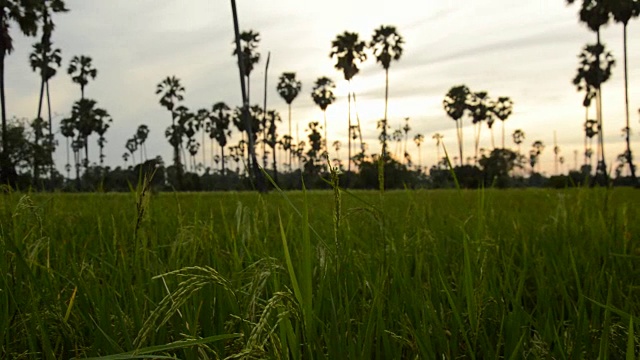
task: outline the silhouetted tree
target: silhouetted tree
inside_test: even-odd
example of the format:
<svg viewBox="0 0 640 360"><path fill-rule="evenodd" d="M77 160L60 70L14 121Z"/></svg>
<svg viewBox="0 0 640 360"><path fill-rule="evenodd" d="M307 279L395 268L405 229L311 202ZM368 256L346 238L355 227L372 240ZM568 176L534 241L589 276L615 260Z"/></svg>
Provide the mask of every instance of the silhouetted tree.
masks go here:
<svg viewBox="0 0 640 360"><path fill-rule="evenodd" d="M225 176L225 148L227 144L227 140L231 133L229 129L232 117L231 110L224 102L219 102L214 104L210 113L212 125L212 130L210 134L218 143L221 149L222 175Z"/></svg>
<svg viewBox="0 0 640 360"><path fill-rule="evenodd" d="M493 111L492 112L493 105L486 91L482 91L480 92L476 92L471 95L469 99L468 106L471 116L473 125L476 125L475 148L474 158L477 162L478 156L479 145L481 130L481 125L484 121L492 123Z"/></svg>
<svg viewBox="0 0 640 360"><path fill-rule="evenodd" d="M88 83L89 78L95 79L97 75L97 71L92 65L92 61L91 57L83 56L74 56L71 61L67 71L70 76L72 77L72 81L80 86L81 92L81 98L84 99L84 89Z"/></svg>
<svg viewBox="0 0 640 360"><path fill-rule="evenodd" d="M176 119L178 115L174 110L177 104L184 99L185 88L180 84L180 80L174 76L166 78L156 86L156 95L161 94L160 105L166 108L171 113L172 121L172 125L165 132L165 134L174 149L174 166L176 170L176 177L178 182L178 186L182 188L182 170L179 147L182 142L182 130L180 126L176 125Z"/></svg>
<svg viewBox="0 0 640 360"><path fill-rule="evenodd" d="M255 66L260 61L260 53L257 52L258 45L260 41L260 37L259 32L255 32L252 30L241 32L239 37L240 43L242 63L244 71L244 77L246 77L247 97L247 103L250 103L250 76ZM238 56L235 40L231 43L235 46L232 55Z"/></svg>
<svg viewBox="0 0 640 360"><path fill-rule="evenodd" d="M345 31L343 34L339 34L332 42L332 49L329 56L336 59L336 64L333 66L338 70L342 71L345 79L349 82L348 105L348 134L351 135L351 80L359 71L359 65L366 60L367 56L364 51L366 43L359 39L359 34ZM351 166L351 136L348 136L349 145L348 146L348 171L350 174Z"/></svg>
<svg viewBox="0 0 640 360"><path fill-rule="evenodd" d="M513 132L512 137L514 142L518 147L518 153L521 154L521 145L522 143L525 139L525 132L520 129L518 129Z"/></svg>
<svg viewBox="0 0 640 360"><path fill-rule="evenodd" d="M14 184L17 179L17 174L9 153L9 132L7 126L6 105L4 80L5 68L5 59L13 50L13 39L9 31L11 24L15 22L19 27L22 33L27 36L35 36L38 29L38 22L40 18L39 10L41 9L41 5L34 1L12 0L5 0L0 3L0 105L2 113L2 151L0 154L0 183L5 184Z"/></svg>
<svg viewBox="0 0 640 360"><path fill-rule="evenodd" d="M141 149L141 163L142 161L142 154L144 154L144 161L147 161L146 141L148 137L150 131L148 126L144 124L138 126L135 136Z"/></svg>
<svg viewBox="0 0 640 360"><path fill-rule="evenodd" d="M105 156L103 151L106 143L107 142L105 136L106 132L109 128L111 122L112 124L112 119L106 111L98 109L96 116L95 132L99 137L97 142L99 147L99 159L101 167L104 163L104 158Z"/></svg>
<svg viewBox="0 0 640 360"><path fill-rule="evenodd" d="M631 131L630 127L629 110L628 81L627 50L627 28L628 24L631 19L640 15L640 0L616 0L608 3L611 12L616 22L623 24L623 46L624 68L625 105L625 139L627 148L624 153L633 180L635 184L637 181L630 142L630 135Z"/></svg>
<svg viewBox="0 0 640 360"><path fill-rule="evenodd" d="M469 89L463 85L459 85L451 88L445 96L443 103L444 109L449 117L451 117L456 123L456 131L458 143L460 160L462 161L463 157L463 125L462 120L468 108L468 103L470 95L471 95Z"/></svg>
<svg viewBox="0 0 640 360"><path fill-rule="evenodd" d="M386 132L388 120L388 101L389 79L389 69L392 60L399 60L402 55L404 41L401 35L399 34L394 26L384 26L384 25L375 30L369 45L378 63L380 63L385 71L385 109L382 128L382 155L385 159L387 155L387 134Z"/></svg>
<svg viewBox="0 0 640 360"><path fill-rule="evenodd" d="M326 110L328 106L332 104L336 100L335 96L333 92L335 88L335 84L330 78L326 77L321 77L316 80L311 95L313 100L315 104L319 106L323 113L324 118L325 148L328 152L328 144L327 125Z"/></svg>
<svg viewBox="0 0 640 360"><path fill-rule="evenodd" d="M277 85L277 90L280 96L284 99L288 106L288 112L289 136L293 135L292 134L291 119L291 104L298 95L301 90L302 83L296 79L296 74L293 72L285 72L280 76L279 81ZM290 152L289 163L291 161L292 156Z"/></svg>
<svg viewBox="0 0 640 360"><path fill-rule="evenodd" d="M421 150L421 146L424 141L424 136L421 134L416 134L413 139L418 149L419 162L418 167L421 172L422 170L422 163L421 158L422 160Z"/></svg>
<svg viewBox="0 0 640 360"><path fill-rule="evenodd" d="M513 109L513 101L508 97L499 97L493 105L492 110L493 114L502 122L502 148L505 149L505 127L504 122L509 118L512 113Z"/></svg>

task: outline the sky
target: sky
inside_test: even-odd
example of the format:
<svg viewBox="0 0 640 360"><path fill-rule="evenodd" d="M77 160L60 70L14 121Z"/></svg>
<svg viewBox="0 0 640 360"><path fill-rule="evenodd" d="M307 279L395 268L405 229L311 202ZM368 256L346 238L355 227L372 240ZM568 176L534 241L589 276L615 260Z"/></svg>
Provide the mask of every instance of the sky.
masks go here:
<svg viewBox="0 0 640 360"><path fill-rule="evenodd" d="M574 150L578 150L578 165L582 163L584 110L582 96L572 83L578 64L578 54L587 43L595 43L595 35L578 21L578 6L567 6L563 0L516 1L511 0L389 1L374 0L362 1L237 0L240 29L259 31L261 60L251 75L251 103L263 104L266 55L270 53L267 93L269 109L277 109L285 120L288 106L275 90L279 76L284 72L296 72L303 89L292 105L292 121L298 124L300 140L305 140L307 123L324 119L321 111L309 96L316 78L327 75L337 83L336 102L327 109L329 143L339 139L344 145L339 155L346 158L347 110L348 86L329 55L333 38L345 31L357 32L367 43L379 25L394 25L405 40L403 56L390 67L388 120L392 130L403 125L408 116L411 137L419 132L425 137L420 156L413 141L407 146L415 163L420 157L423 166L430 166L437 161L434 133L440 133L450 154L457 149L454 120L448 118L441 103L450 87L465 84L473 91L487 91L492 98L507 96L514 101L514 112L505 123L508 146L514 146L510 135L516 128L525 131L524 153L536 139L547 145L541 156L542 171L554 174L553 150L554 134L566 160L564 171L574 167ZM107 1L65 0L71 12L55 15L54 46L62 49L63 66L50 83L55 130L60 144L54 157L61 172L66 161L65 139L59 134L59 121L69 115L73 102L80 98L80 89L65 72L71 58L76 55L91 56L99 74L85 89L86 97L94 99L114 118L107 135L106 165L121 166L126 142L142 123L150 127L147 151L150 157L160 155L169 164L173 153L163 133L172 120L168 111L160 105L154 88L166 77L176 75L186 89L184 105L195 111L222 101L233 107L242 104L238 70L232 53L233 25L230 1L214 0L113 0ZM601 39L617 60L611 79L603 87L603 111L606 159L610 162L623 151L624 108L622 26L611 22L602 32ZM29 66L28 58L36 39L23 37L12 27L15 51L6 58L6 98L9 117L35 119L40 78ZM372 153L380 152L376 123L384 114L384 71L369 51L368 58L352 81L364 138ZM640 40L640 23L637 18L628 25L629 90L633 151L640 160ZM473 156L473 128L467 118L464 130L464 157ZM98 161L97 137L90 138L90 159ZM480 147L491 149L489 132L484 125ZM499 122L494 126L497 146L501 143ZM288 131L284 122L279 133Z"/></svg>

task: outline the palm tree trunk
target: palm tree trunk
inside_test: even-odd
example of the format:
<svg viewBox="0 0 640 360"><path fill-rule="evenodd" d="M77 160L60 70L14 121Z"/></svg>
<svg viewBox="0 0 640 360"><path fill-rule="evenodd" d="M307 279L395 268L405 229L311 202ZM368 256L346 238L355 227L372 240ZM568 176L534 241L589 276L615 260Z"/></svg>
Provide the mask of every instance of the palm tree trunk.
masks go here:
<svg viewBox="0 0 640 360"><path fill-rule="evenodd" d="M635 168L633 164L633 158L631 149L630 144L630 131L629 108L628 85L628 78L627 55L627 23L623 23L623 41L624 67L625 101L625 112L626 118L625 137L627 148L626 157L630 172L634 183L637 183L637 180L635 172Z"/></svg>
<svg viewBox="0 0 640 360"><path fill-rule="evenodd" d="M264 90L263 109L263 140L266 140L267 137L266 125L267 109L267 100L268 78L268 71L270 59L270 52L268 52L267 58L265 66ZM266 141L262 145L262 151L264 160L263 165L265 169L267 168L266 159L266 145Z"/></svg>
<svg viewBox="0 0 640 360"><path fill-rule="evenodd" d="M329 157L329 153L328 146L329 142L327 132L328 134L327 127L327 123L326 110L327 109L323 110L324 124L324 131L325 135L324 139L325 143L325 150L327 154L327 160Z"/></svg>
<svg viewBox="0 0 640 360"><path fill-rule="evenodd" d="M41 83L39 97L37 114L36 119L41 119L43 100L44 98L45 80L43 75L41 78ZM39 156L34 151L33 158L33 166L34 182L37 182L40 176L39 172L40 168L39 163ZM36 131L35 144L37 148L38 145L39 140Z"/></svg>
<svg viewBox="0 0 640 360"><path fill-rule="evenodd" d="M389 70L387 67L385 70L385 108L383 124L382 135L382 156L383 160L386 159L387 153L387 134L386 130L388 119L388 99L389 77Z"/></svg>
<svg viewBox="0 0 640 360"><path fill-rule="evenodd" d="M364 154L364 147L360 120L358 111L357 106L357 101L355 92L353 92L354 105L354 109L356 114L357 125L358 135L360 143L361 152Z"/></svg>
<svg viewBox="0 0 640 360"><path fill-rule="evenodd" d="M293 140L292 133L292 129L291 110L291 104L288 104L288 120L289 132L289 136L291 139L292 142ZM292 150L290 147L289 152L289 168L291 172L292 170L292 159L293 153L292 155Z"/></svg>
<svg viewBox="0 0 640 360"><path fill-rule="evenodd" d="M502 120L502 149L505 149L505 127L504 122L506 121Z"/></svg>
<svg viewBox="0 0 640 360"><path fill-rule="evenodd" d="M54 141L52 122L51 104L50 97L49 84L48 79L45 84L46 88L47 106L48 117L49 129L49 137L50 155L49 153L50 159L50 179L53 179L54 166L53 155L54 149L53 145Z"/></svg>
<svg viewBox="0 0 640 360"><path fill-rule="evenodd" d="M349 184L350 173L351 165L351 82L349 79L348 105L348 133L347 131L348 137L348 157L347 162L348 160L347 171L347 184ZM4 99L3 102L4 104Z"/></svg>
<svg viewBox="0 0 640 360"><path fill-rule="evenodd" d="M14 173L15 171L12 167L9 155L9 146L7 142L7 130L6 107L5 96L4 73L6 50L4 46L4 42L0 40L0 102L2 114L2 152L0 155L0 183L5 184L12 184L15 179ZM5 29L5 10L3 6L0 12L0 29Z"/></svg>
<svg viewBox="0 0 640 360"><path fill-rule="evenodd" d="M70 177L70 169L69 171L70 163L70 158L69 143L69 139L70 138L66 137L66 150L67 163L65 167L65 168L67 171L67 179L71 178Z"/></svg>
<svg viewBox="0 0 640 360"><path fill-rule="evenodd" d="M474 160L477 165L478 157L479 144L481 131L482 125L481 127L481 122L478 122L477 126L477 130L475 140L475 156L474 154L475 159Z"/></svg>
<svg viewBox="0 0 640 360"><path fill-rule="evenodd" d="M274 145L272 148L272 159L273 163L274 179L275 183L278 184L278 180L277 163L277 147Z"/></svg>
<svg viewBox="0 0 640 360"><path fill-rule="evenodd" d="M221 156L222 172L222 176L225 176L225 161L224 150L224 146L221 146Z"/></svg>
<svg viewBox="0 0 640 360"><path fill-rule="evenodd" d="M459 151L460 161L462 165L463 159L463 125L462 123L463 119L461 116L456 122L457 134L459 147Z"/></svg>
<svg viewBox="0 0 640 360"><path fill-rule="evenodd" d="M597 165L602 167L602 172L604 173L607 184L609 180L609 175L607 170L604 149L603 121L602 114L602 100L601 89L602 85L599 80L598 84L596 96L597 103L598 125L598 136L599 155L600 159ZM598 29L597 34L597 43L601 45L600 36L600 32ZM597 60L597 64L598 70L600 67L600 57L598 53Z"/></svg>

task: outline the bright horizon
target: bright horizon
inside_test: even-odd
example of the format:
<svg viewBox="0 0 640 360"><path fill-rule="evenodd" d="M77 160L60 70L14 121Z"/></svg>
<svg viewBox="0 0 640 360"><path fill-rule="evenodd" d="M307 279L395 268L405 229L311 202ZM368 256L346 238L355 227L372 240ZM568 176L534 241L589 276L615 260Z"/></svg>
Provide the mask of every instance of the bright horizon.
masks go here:
<svg viewBox="0 0 640 360"><path fill-rule="evenodd" d="M367 43L379 25L394 25L405 40L403 57L390 65L389 124L393 129L403 125L405 116L410 118L411 136L423 133L422 166L430 166L437 161L433 133L442 133L449 154L456 153L455 123L443 111L442 100L450 87L465 84L473 91L487 91L491 97L508 96L514 101L514 114L506 121L507 147L514 147L510 133L520 128L528 135L522 147L525 154L535 140L542 140L547 146L541 157L543 172L553 173L553 138L555 130L566 170L574 167L574 150L579 150L578 165L582 164L584 109L581 105L583 96L571 83L578 64L577 56L586 44L595 42L595 35L577 20L578 6L566 6L563 0L536 1L513 7L509 0L470 0L425 4L413 1L368 1L305 3L290 0L267 7L260 1L238 1L240 29L259 31L261 60L251 75L251 102L262 105L265 57L271 52L268 83L268 108L280 111L283 121L278 134L286 134L287 105L274 90L281 72L294 71L302 82L302 91L292 104L293 120L299 124L301 141L308 121L322 121L322 111L311 101L310 92L316 78L327 75L337 83L336 102L327 109L329 144L335 140L343 142L342 159L346 157L347 112L346 83L329 56L332 40L345 30L357 32ZM92 2L68 0L69 13L55 16L54 46L62 49L63 65L50 83L53 112L64 116L54 117L54 131L58 132L60 119L68 114L80 91L65 72L73 55L91 56L99 76L85 88L86 96L95 100L112 115L114 121L107 133L106 166L123 165L124 144L140 124L147 124L151 131L146 145L149 157L159 155L170 165L173 152L163 133L171 121L168 111L160 106L154 87L167 76L176 75L186 89L185 104L193 111L223 101L233 108L241 103L237 65L232 54L233 25L229 2L191 0L188 7L177 1L161 0ZM612 22L601 32L602 41L617 59L612 77L603 87L603 113L607 166L614 166L613 159L625 149L620 130L624 125L622 26ZM37 38L24 38L12 27L15 51L6 58L7 116L35 118L40 77L29 67L28 56ZM371 153L379 153L377 122L384 114L384 71L369 51L368 59L352 82L356 94L364 139ZM640 96L640 26L635 18L628 25L629 94L632 147L636 162L640 159L638 139ZM63 175L66 161L65 139L59 135L55 163ZM465 119L465 156L474 156L473 133L470 120ZM90 137L90 160L98 162L97 136ZM481 147L491 148L489 130L484 124ZM494 125L497 146L501 144L501 122ZM408 146L415 164L419 158L412 140ZM240 137L235 129L232 142Z"/></svg>

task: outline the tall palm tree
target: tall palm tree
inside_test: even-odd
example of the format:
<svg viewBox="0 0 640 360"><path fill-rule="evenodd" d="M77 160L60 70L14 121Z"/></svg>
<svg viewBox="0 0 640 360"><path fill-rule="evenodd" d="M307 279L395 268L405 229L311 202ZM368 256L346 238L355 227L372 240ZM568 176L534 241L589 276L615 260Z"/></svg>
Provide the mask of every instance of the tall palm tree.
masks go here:
<svg viewBox="0 0 640 360"><path fill-rule="evenodd" d="M380 63L385 71L385 109L382 128L382 155L384 159L387 155L387 141L386 126L388 119L389 68L392 60L399 60L402 55L404 41L401 35L399 34L394 26L381 26L375 30L369 45L378 63Z"/></svg>
<svg viewBox="0 0 640 360"><path fill-rule="evenodd" d="M583 0L579 14L580 21L586 24L589 29L596 33L597 42L595 46L603 51L594 51L595 59L595 68L600 69L600 56L604 54L604 47L601 43L600 38L600 29L609 22L611 14L609 7L609 3L601 0ZM603 75L597 71L592 81L594 89L596 104L596 117L599 129L598 136L598 146L599 150L598 155L598 168L608 179L604 149L603 123L602 114L602 99L601 86L604 81L599 77ZM567 4L572 4L576 0L567 0Z"/></svg>
<svg viewBox="0 0 640 360"><path fill-rule="evenodd" d="M462 120L468 109L468 104L471 92L465 85L453 86L446 95L443 101L443 106L448 116L452 118L456 123L456 132L459 150L459 157L462 162L463 156L463 125Z"/></svg>
<svg viewBox="0 0 640 360"><path fill-rule="evenodd" d="M125 148L130 152L132 161L134 168L136 164L134 155L137 150L138 150L138 142L135 135L134 136L126 141Z"/></svg>
<svg viewBox="0 0 640 360"><path fill-rule="evenodd" d="M631 134L629 115L628 77L627 56L627 28L628 24L631 19L640 15L640 0L618 0L609 3L610 10L615 21L623 24L623 45L625 93L625 118L626 122L625 131L625 138L627 149L625 153L626 158L633 181L637 182L632 153L630 145L630 132Z"/></svg>
<svg viewBox="0 0 640 360"><path fill-rule="evenodd" d="M602 119L601 112L602 108L601 101L601 85L610 78L615 61L611 53L606 51L604 45L597 43L596 44L586 45L579 56L580 62L577 74L573 80L573 84L576 85L578 91L585 90L586 94L583 103L588 111L588 106L591 100L595 98L596 102L596 115L598 142L598 165L597 170L603 174L607 174L606 164L604 154L604 144L602 130Z"/></svg>
<svg viewBox="0 0 640 360"><path fill-rule="evenodd" d="M408 133L411 129L410 125L409 127L409 122L410 118L409 117L405 117L405 124L402 128L403 131L405 135L404 144L404 158L407 159L408 153L407 145L408 141Z"/></svg>
<svg viewBox="0 0 640 360"><path fill-rule="evenodd" d="M52 118L50 103L50 95L48 89L49 80L57 73L56 68L61 66L61 53L60 49L52 49L51 35L55 24L51 21L50 12L55 9L50 9L45 1L42 7L42 32L41 41L33 45L34 49L29 58L31 67L33 71L39 70L41 78L41 83L37 115L38 120L42 118L42 108L45 94L44 90L47 89L48 119L49 130L48 139L50 152L49 157L51 164L50 174L53 176L53 153L54 149ZM63 3L58 2L58 4L53 3L49 6L61 6L60 11L66 11Z"/></svg>
<svg viewBox="0 0 640 360"><path fill-rule="evenodd" d="M180 84L180 80L176 76L167 77L156 86L156 95L161 94L161 97L159 101L160 105L166 108L171 113L172 121L171 128L166 131L165 133L174 149L174 165L176 168L177 180L180 188L182 185L182 169L179 146L181 143L181 133L180 128L176 126L176 121L178 114L175 110L177 104L184 99L185 88Z"/></svg>
<svg viewBox="0 0 640 360"><path fill-rule="evenodd" d="M267 137L265 140L266 144L272 149L272 159L274 175L274 180L277 185L278 182L278 173L277 168L276 147L278 144L277 131L277 127L276 122L281 122L281 118L277 111L269 110L266 117L268 119L267 128Z"/></svg>
<svg viewBox="0 0 640 360"><path fill-rule="evenodd" d="M229 129L232 117L231 110L224 102L219 102L214 104L210 113L210 119L212 123L212 131L210 134L218 143L221 149L222 173L223 177L225 174L225 148L227 144L227 140L231 133Z"/></svg>
<svg viewBox="0 0 640 360"><path fill-rule="evenodd" d="M336 39L332 41L331 47L330 58L335 58L336 62L334 66L336 69L342 71L345 79L349 82L348 103L348 147L348 171L350 174L351 164L351 93L351 80L359 71L359 66L366 60L367 56L364 51L366 45L364 41L360 40L357 33L345 31L344 33L337 35Z"/></svg>
<svg viewBox="0 0 640 360"><path fill-rule="evenodd" d="M435 133L432 137L436 142L436 149L437 157L437 161L440 161L440 153L439 149L441 144L442 144L443 135L439 133Z"/></svg>
<svg viewBox="0 0 640 360"><path fill-rule="evenodd" d="M5 0L0 3L0 105L2 113L2 151L0 154L0 183L14 183L17 176L14 166L9 155L9 145L7 136L8 132L7 125L4 78L5 68L5 59L13 50L13 39L9 31L11 23L15 22L19 27L22 33L27 36L35 36L38 28L38 4L35 2L29 2L18 0Z"/></svg>
<svg viewBox="0 0 640 360"><path fill-rule="evenodd" d="M210 119L209 109L203 108L197 111L195 118L196 124L197 122L197 127L201 133L202 140L201 144L203 148L202 159L202 167L206 166L206 151L204 150L205 146L205 135L208 131L210 127L209 123Z"/></svg>
<svg viewBox="0 0 640 360"><path fill-rule="evenodd" d="M289 136L291 136L292 127L291 126L291 104L301 91L302 83L296 79L296 72L284 72L280 77L277 86L277 91L282 98L284 99L288 106L288 112ZM289 162L291 162L292 157L290 152Z"/></svg>
<svg viewBox="0 0 640 360"><path fill-rule="evenodd" d="M493 105L492 110L493 114L502 122L502 149L506 148L505 147L505 127L504 123L511 115L513 111L513 101L508 97L499 97Z"/></svg>
<svg viewBox="0 0 640 360"><path fill-rule="evenodd" d="M418 152L419 160L418 168L421 172L422 171L422 167L421 158L422 158L421 151L421 146L424 141L424 136L421 134L416 134L414 137L414 142L418 148Z"/></svg>
<svg viewBox="0 0 640 360"><path fill-rule="evenodd" d="M525 139L526 135L525 136L525 132L520 129L517 129L513 132L512 137L514 142L518 147L518 153L521 154L521 145Z"/></svg>
<svg viewBox="0 0 640 360"><path fill-rule="evenodd" d="M326 114L326 110L329 105L333 104L336 98L333 91L335 90L335 84L330 78L326 77L319 77L316 81L312 90L311 96L315 104L318 105L323 112L324 118L324 126L325 138L324 136L325 149L328 153L327 119Z"/></svg>
<svg viewBox="0 0 640 360"><path fill-rule="evenodd" d="M476 162L478 159L479 144L481 131L481 126L482 122L493 123L493 114L492 110L493 106L492 102L488 95L485 91L473 93L469 100L468 106L472 119L472 123L476 125L475 148L474 158Z"/></svg>
<svg viewBox="0 0 640 360"><path fill-rule="evenodd" d="M141 150L141 159L143 153L145 162L147 160L146 141L148 139L149 133L150 131L148 126L144 124L142 124L137 127L135 138L136 137L140 146Z"/></svg>
<svg viewBox="0 0 640 360"><path fill-rule="evenodd" d="M534 165L532 165L532 169L536 162L538 165L538 170L540 173L541 167L541 165L539 161L539 158L542 152L545 148L545 146L543 142L539 140L536 140L532 145L532 152L535 154L534 157L535 158Z"/></svg>
<svg viewBox="0 0 640 360"><path fill-rule="evenodd" d="M89 57L82 55L84 56L74 56L71 61L67 71L70 76L72 77L72 81L76 83L80 86L81 92L81 98L84 99L84 87L88 84L89 78L95 79L97 75L97 71L92 65L92 61L91 57Z"/></svg>
<svg viewBox="0 0 640 360"><path fill-rule="evenodd" d="M67 162L65 166L67 173L67 178L70 178L70 169L71 171L70 156L69 150L70 148L69 139L75 137L75 127L72 118L63 119L60 124L60 131L62 135L66 138L66 148Z"/></svg>
<svg viewBox="0 0 640 360"><path fill-rule="evenodd" d="M109 116L106 110L97 107L97 101L90 99L80 99L74 103L71 112L71 119L73 119L75 128L78 132L78 138L81 138L85 152L84 165L86 169L89 165L88 137L97 130L96 129L101 120L106 120Z"/></svg>
<svg viewBox="0 0 640 360"><path fill-rule="evenodd" d="M96 118L95 129L96 134L99 136L98 140L100 165L102 166L104 163L104 158L105 156L103 151L106 141L105 135L110 126L110 123L112 123L112 119L106 111L102 109L96 109L95 114Z"/></svg>

